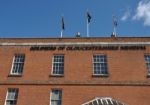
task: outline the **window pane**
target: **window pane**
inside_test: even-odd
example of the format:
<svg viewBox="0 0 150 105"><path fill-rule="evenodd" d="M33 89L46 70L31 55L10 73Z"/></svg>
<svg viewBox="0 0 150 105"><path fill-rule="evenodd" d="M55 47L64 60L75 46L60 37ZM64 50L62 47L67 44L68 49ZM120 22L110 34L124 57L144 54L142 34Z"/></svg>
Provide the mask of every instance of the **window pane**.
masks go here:
<svg viewBox="0 0 150 105"><path fill-rule="evenodd" d="M106 100L102 100L103 104L103 105L107 105L107 104Z"/></svg>
<svg viewBox="0 0 150 105"><path fill-rule="evenodd" d="M61 105L61 101L53 101L52 100L51 105Z"/></svg>
<svg viewBox="0 0 150 105"><path fill-rule="evenodd" d="M52 100L58 100L59 98L59 96L57 92L55 91L53 91L52 94Z"/></svg>
<svg viewBox="0 0 150 105"><path fill-rule="evenodd" d="M93 101L93 105L98 105L97 102L98 101Z"/></svg>

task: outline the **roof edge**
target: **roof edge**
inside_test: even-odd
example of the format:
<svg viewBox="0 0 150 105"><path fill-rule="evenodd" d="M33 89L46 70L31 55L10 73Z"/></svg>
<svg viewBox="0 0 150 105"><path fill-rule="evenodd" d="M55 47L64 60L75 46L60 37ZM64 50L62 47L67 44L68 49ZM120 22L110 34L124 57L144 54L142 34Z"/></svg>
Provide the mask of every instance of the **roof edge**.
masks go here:
<svg viewBox="0 0 150 105"><path fill-rule="evenodd" d="M122 38L120 39L125 38L150 38L150 35L149 37L147 36L138 36L140 37L130 36L132 37L126 36L128 37L62 37L64 38L56 37L12 37L4 38L0 38L1 39L98 39L96 38L101 39L106 39L104 38L111 39L118 39Z"/></svg>

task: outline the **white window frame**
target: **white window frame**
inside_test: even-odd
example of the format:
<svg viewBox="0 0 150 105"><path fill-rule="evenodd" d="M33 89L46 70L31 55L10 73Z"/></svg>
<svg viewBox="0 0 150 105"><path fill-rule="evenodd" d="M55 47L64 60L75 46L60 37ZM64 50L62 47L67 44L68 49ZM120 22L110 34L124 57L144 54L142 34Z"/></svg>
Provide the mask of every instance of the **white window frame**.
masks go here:
<svg viewBox="0 0 150 105"><path fill-rule="evenodd" d="M62 105L62 90L60 89L52 89L50 93L50 105L52 105L52 92L55 91L60 91L61 93L61 99L59 100L54 100L57 101L61 101L61 105Z"/></svg>
<svg viewBox="0 0 150 105"><path fill-rule="evenodd" d="M108 76L108 67L107 55L103 54L94 54L92 58L93 68L93 76ZM97 74L95 73L94 64L95 63L106 63L106 69L107 67L106 71L107 73L103 73ZM106 56L106 62L94 62L94 56ZM99 70L102 71L104 70Z"/></svg>
<svg viewBox="0 0 150 105"><path fill-rule="evenodd" d="M7 105L7 101L11 101L9 100L13 101L16 101L16 104L13 105L17 105L17 102L19 90L18 88L9 88L7 91L5 100L5 104L3 105ZM17 93L17 95L16 99L8 99L8 95L10 94L9 91L11 90L15 90L15 96Z"/></svg>
<svg viewBox="0 0 150 105"><path fill-rule="evenodd" d="M25 59L25 54L15 54L13 58L11 70L10 74L13 75L22 75L23 71L24 65ZM14 66L15 63L19 64L23 64L23 67L21 71L22 71L21 73L19 73L19 69L18 68L17 72L13 73L14 68L13 70ZM20 55L24 56L24 61L22 62L15 62L16 56L17 56Z"/></svg>
<svg viewBox="0 0 150 105"><path fill-rule="evenodd" d="M146 57L147 55L150 59L150 54L145 54L144 56L146 67L148 76L150 76L150 67L148 67L148 64L150 66L150 60L148 61L147 62Z"/></svg>
<svg viewBox="0 0 150 105"><path fill-rule="evenodd" d="M56 76L63 76L64 74L64 66L65 58L64 54L55 54L54 56L53 54L52 62L52 66L51 75ZM56 73L58 74L52 72L54 72L53 66L54 68L54 63L57 63L55 62L54 62L55 56L63 56L64 62L63 60L63 71L62 75L61 73ZM58 64L61 63L62 63L62 62L57 62ZM60 71L59 69L58 71Z"/></svg>

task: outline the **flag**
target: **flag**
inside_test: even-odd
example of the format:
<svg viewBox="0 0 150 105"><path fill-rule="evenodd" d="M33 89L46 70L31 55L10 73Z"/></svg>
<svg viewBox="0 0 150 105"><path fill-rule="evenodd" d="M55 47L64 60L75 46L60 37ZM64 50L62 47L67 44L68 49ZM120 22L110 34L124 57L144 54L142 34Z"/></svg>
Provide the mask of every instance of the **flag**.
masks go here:
<svg viewBox="0 0 150 105"><path fill-rule="evenodd" d="M113 24L116 28L118 24L118 23L116 18L117 17L113 16Z"/></svg>
<svg viewBox="0 0 150 105"><path fill-rule="evenodd" d="M90 22L92 17L91 16L89 12L87 12L87 20L89 24Z"/></svg>
<svg viewBox="0 0 150 105"><path fill-rule="evenodd" d="M62 30L65 30L64 18L62 16L61 25Z"/></svg>

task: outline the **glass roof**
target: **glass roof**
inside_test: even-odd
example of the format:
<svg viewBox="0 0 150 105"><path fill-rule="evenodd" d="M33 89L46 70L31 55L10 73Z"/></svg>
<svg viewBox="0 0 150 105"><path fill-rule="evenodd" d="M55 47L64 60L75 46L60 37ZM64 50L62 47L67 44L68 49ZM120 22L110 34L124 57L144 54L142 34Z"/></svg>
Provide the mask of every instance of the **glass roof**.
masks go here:
<svg viewBox="0 0 150 105"><path fill-rule="evenodd" d="M109 97L96 97L96 98L81 105L128 105L126 104L116 100Z"/></svg>

